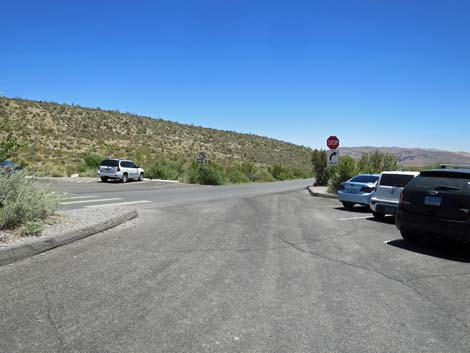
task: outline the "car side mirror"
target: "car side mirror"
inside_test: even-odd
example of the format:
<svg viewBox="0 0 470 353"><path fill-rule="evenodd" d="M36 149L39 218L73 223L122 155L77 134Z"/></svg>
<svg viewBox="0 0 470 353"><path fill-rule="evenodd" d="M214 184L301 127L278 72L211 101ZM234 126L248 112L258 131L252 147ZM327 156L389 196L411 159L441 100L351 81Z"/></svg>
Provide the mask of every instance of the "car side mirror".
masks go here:
<svg viewBox="0 0 470 353"><path fill-rule="evenodd" d="M140 168L140 166L138 165L136 165L136 168Z"/></svg>

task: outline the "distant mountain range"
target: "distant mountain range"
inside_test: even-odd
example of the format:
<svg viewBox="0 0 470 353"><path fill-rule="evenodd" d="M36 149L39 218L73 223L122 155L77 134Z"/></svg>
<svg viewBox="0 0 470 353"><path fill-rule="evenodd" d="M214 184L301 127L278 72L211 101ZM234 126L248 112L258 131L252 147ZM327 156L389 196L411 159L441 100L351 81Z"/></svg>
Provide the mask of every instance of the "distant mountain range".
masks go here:
<svg viewBox="0 0 470 353"><path fill-rule="evenodd" d="M394 147L382 147L362 146L360 147L346 147L340 148L341 154L350 156L356 159L360 158L362 154L367 152L372 153L377 150L381 152L389 153L397 156L401 165L408 166L427 166L440 163L455 164L463 164L470 165L470 153L466 152L454 152L435 149L408 148Z"/></svg>

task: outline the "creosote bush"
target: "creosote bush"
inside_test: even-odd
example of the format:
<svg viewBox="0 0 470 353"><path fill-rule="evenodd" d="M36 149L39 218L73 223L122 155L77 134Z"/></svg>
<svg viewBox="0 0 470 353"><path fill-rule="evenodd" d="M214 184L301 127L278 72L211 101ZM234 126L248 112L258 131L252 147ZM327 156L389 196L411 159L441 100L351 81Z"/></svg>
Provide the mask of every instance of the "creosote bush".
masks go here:
<svg viewBox="0 0 470 353"><path fill-rule="evenodd" d="M25 174L21 172L6 176L0 174L0 229L9 229L17 227L30 222L37 222L45 219L51 215L56 211L58 203L57 195L51 190L34 182L30 179L25 178Z"/></svg>

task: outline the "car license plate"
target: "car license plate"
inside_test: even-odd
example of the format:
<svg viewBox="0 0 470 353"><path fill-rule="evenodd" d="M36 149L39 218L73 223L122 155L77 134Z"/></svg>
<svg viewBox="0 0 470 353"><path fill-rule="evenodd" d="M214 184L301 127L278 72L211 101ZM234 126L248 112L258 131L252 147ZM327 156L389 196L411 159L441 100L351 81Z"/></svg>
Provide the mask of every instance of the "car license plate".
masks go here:
<svg viewBox="0 0 470 353"><path fill-rule="evenodd" d="M425 205L434 206L440 206L441 202L441 197L430 196L426 196L424 201Z"/></svg>

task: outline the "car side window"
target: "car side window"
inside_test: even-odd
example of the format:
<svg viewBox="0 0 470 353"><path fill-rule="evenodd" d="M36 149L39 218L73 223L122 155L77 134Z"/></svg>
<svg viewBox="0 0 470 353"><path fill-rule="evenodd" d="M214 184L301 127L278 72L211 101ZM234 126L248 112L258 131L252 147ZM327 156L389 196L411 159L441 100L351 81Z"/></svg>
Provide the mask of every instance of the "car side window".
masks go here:
<svg viewBox="0 0 470 353"><path fill-rule="evenodd" d="M128 162L124 161L122 161L121 164L122 167L125 168L129 168L129 166Z"/></svg>
<svg viewBox="0 0 470 353"><path fill-rule="evenodd" d="M136 164L133 162L128 162L129 164L129 168L137 168Z"/></svg>

